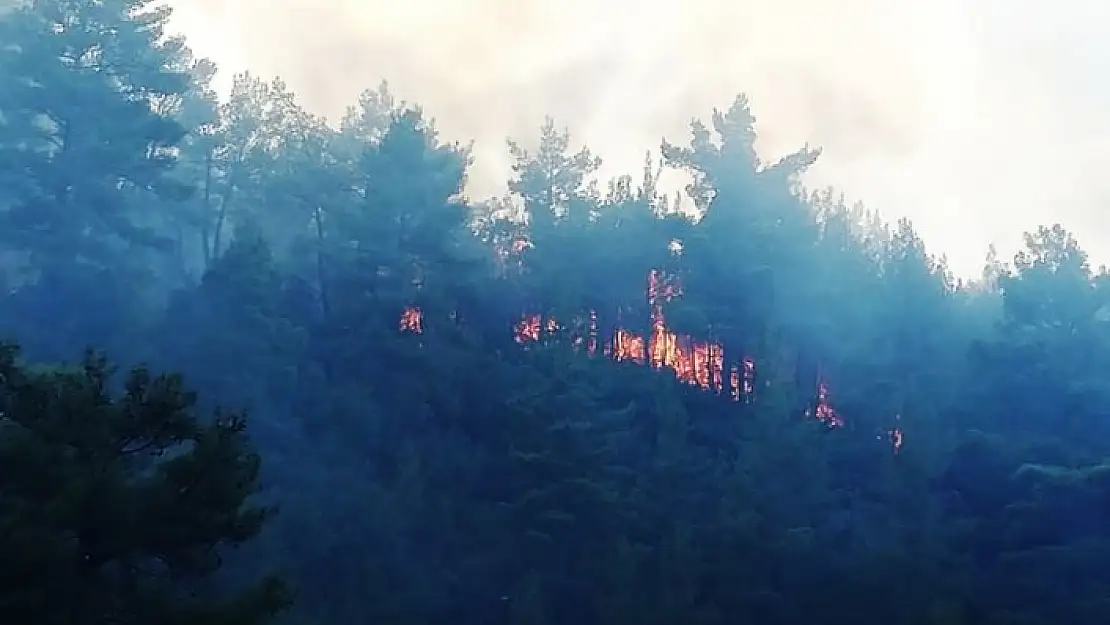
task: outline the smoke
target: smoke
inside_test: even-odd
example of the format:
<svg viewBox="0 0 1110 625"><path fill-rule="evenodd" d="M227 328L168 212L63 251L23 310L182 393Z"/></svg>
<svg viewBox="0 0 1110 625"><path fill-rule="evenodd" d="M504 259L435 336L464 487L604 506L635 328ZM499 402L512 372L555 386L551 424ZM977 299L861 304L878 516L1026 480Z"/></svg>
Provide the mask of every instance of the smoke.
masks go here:
<svg viewBox="0 0 1110 625"><path fill-rule="evenodd" d="M499 191L508 172L504 138L532 139L548 113L606 160L605 175L639 171L645 150L657 148L662 136L682 141L688 120L729 104L738 91L750 95L759 124L761 154L769 159L807 143L825 148L822 159L806 181L811 187L831 184L889 217L910 216L934 251L946 253L958 274L976 275L991 240L1007 253L1020 244L1020 233L1043 222L1063 221L1098 259L1110 236L1097 206L1110 191L1099 160L1110 141L1110 90L1098 84L1110 61L1110 46L1103 44L1109 9L1094 0L1074 0L1063 6L983 0L972 4L956 0L739 0L566 0L542 3L531 0L336 0L326 3L308 0L193 0L176 4L175 28L187 34L195 51L220 63L225 81L237 70L284 77L311 110L336 119L363 89L387 78L398 96L424 104L448 139L477 140L471 193L478 196Z"/></svg>

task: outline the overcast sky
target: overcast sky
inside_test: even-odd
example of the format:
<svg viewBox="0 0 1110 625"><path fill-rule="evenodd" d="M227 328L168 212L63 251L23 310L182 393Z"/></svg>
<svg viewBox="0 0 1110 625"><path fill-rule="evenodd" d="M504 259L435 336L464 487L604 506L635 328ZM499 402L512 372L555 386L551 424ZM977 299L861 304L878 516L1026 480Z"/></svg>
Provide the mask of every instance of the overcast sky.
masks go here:
<svg viewBox="0 0 1110 625"><path fill-rule="evenodd" d="M750 95L761 135L760 152L769 159L809 142L825 151L806 183L812 186L832 185L890 218L909 215L934 251L946 253L958 274L977 274L990 241L1008 256L1019 244L1022 231L1057 220L1073 230L1097 262L1110 261L1110 224L1104 209L1110 201L1110 42L1110 1L1082 0L699 0L176 0L175 29L186 34L197 53L215 59L227 80L237 70L284 77L309 109L336 119L361 90L387 78L398 96L424 104L447 138L478 141L473 192L481 196L506 177L505 137L534 138L545 114L551 114L606 160L606 173L639 172L645 149L657 149L661 136L683 141L688 120L728 105L740 90Z"/></svg>

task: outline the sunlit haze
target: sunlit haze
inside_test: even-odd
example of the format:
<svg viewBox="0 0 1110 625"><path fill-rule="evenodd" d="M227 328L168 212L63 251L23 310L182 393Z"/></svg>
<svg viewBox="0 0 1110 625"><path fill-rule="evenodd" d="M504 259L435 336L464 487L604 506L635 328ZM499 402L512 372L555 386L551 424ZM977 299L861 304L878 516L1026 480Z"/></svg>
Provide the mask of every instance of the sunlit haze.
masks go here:
<svg viewBox="0 0 1110 625"><path fill-rule="evenodd" d="M194 51L219 63L225 87L238 70L284 77L308 108L335 120L363 89L386 79L399 97L425 105L446 138L477 142L470 192L477 197L498 192L509 172L505 138L534 139L546 113L606 160L604 174L638 173L646 149L657 150L661 137L684 141L687 121L728 105L740 90L750 95L758 123L761 155L771 158L808 143L825 151L805 182L812 187L831 185L889 217L910 216L933 251L946 254L958 275L977 275L990 242L1006 257L1019 246L1021 233L1042 223L1063 222L1100 263L1110 258L1110 235L1102 208L1110 193L1102 161L1110 146L1109 46L1101 41L1110 29L1110 4L1087 0L1056 3L992 0L840 0L696 0L676 1L566 0L541 4L527 0L330 0L240 0L176 2L175 29L187 35Z"/></svg>

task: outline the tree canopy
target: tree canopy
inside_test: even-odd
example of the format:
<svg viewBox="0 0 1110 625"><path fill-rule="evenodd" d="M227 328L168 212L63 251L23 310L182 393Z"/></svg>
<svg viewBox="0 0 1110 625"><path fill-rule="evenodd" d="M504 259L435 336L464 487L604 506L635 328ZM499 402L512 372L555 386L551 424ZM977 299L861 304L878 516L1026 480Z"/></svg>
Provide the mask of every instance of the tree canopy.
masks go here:
<svg viewBox="0 0 1110 625"><path fill-rule="evenodd" d="M305 109L285 82L241 73L222 101L211 87L216 67L164 32L168 11L145 0L36 0L0 16L0 334L23 347L0 350L0 614L34 624L262 623L277 617L297 625L395 624L526 625L858 625L1102 625L1110 608L1110 386L1100 372L1110 361L1110 280L1061 224L1035 227L1010 263L989 250L981 278L957 279L904 219L893 223L829 190L805 189L800 176L822 156L808 146L770 162L757 153L753 104L743 95L646 155L642 173L598 181L600 158L553 119L507 147L512 164L505 197L476 200L465 193L471 147L444 140L429 112L396 96L386 82L364 92L336 127ZM690 185L676 197L659 188L664 171L682 173ZM141 365L119 380L102 354ZM76 366L61 364L88 345L97 348ZM228 408L250 408L251 445L242 414Z"/></svg>
<svg viewBox="0 0 1110 625"><path fill-rule="evenodd" d="M283 582L271 577L219 600L197 597L195 591L220 565L221 551L256 536L270 511L246 501L256 491L260 462L246 440L243 415L222 414L203 424L194 411L195 396L184 389L178 376L155 376L143 368L134 368L122 382L121 391L105 358L89 352L79 366L33 367L19 363L15 345L0 345L0 536L0 609L12 623L263 623L291 600Z"/></svg>

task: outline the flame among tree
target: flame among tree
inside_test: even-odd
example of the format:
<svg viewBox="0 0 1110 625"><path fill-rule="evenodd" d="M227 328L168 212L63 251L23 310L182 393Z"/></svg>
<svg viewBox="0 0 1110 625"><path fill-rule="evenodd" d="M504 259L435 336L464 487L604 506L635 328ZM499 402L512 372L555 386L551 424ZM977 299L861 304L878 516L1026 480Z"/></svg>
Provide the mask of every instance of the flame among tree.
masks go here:
<svg viewBox="0 0 1110 625"><path fill-rule="evenodd" d="M755 397L756 364L753 358L744 355L739 364L730 366L727 379L725 375L725 347L718 342L708 341L699 342L686 335L679 335L667 327L663 310L663 303L682 295L681 285L675 280L664 279L658 271L652 270L648 276L647 297L651 311L651 330L647 337L623 328L617 328L609 340L599 341L596 311L589 311L586 324L575 324L571 327L584 326L584 330L570 330L553 317L536 314L525 314L513 327L514 340L523 346L541 341L547 338L569 340L574 347L592 357L597 355L600 347L601 354L616 361L629 361L658 369L667 368L673 371L679 380L705 390L728 396L735 402L753 402ZM823 380L818 380L815 405L805 412L831 428L843 427L845 421L830 404L828 384ZM420 308L411 306L401 312L399 330L418 334L424 332L424 317ZM897 428L889 434L896 453L902 446L902 430Z"/></svg>

